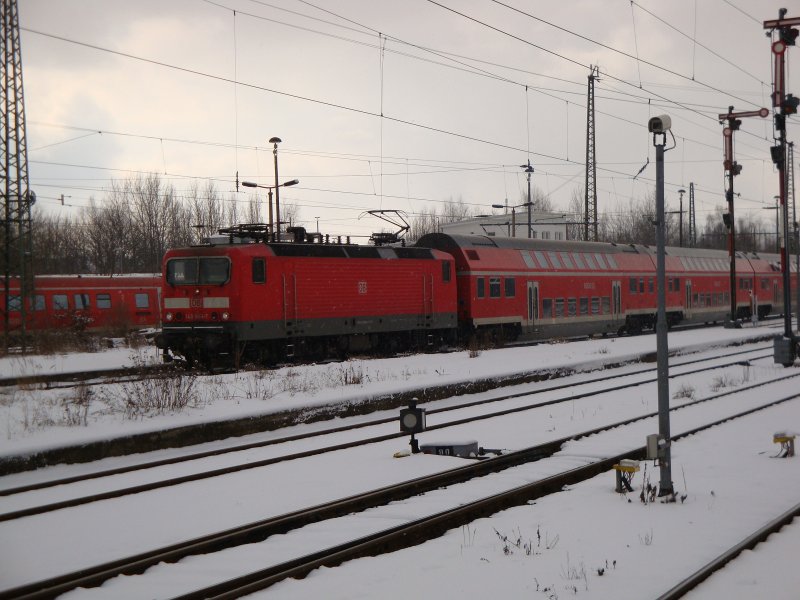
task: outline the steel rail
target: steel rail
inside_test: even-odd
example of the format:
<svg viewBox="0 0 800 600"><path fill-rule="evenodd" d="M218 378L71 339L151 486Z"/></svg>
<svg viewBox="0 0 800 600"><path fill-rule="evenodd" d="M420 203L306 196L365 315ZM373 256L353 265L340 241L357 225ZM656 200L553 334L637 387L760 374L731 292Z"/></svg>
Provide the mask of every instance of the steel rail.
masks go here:
<svg viewBox="0 0 800 600"><path fill-rule="evenodd" d="M0 514L0 522L3 522L101 501L211 478L322 454L404 437L408 434L397 432L309 450L297 453L264 459L132 486L25 508ZM501 410L456 420L427 427L426 431L434 431L478 421L536 409L599 395L652 383L655 379L644 380L644 381L628 383L533 404ZM706 402L727 395L798 377L800 372L758 383L687 403L670 410L676 410L701 402ZM670 375L676 377L727 367L738 362L723 364ZM623 425L634 421L650 417L657 413L647 414L618 423ZM508 397L524 396L532 394L520 393ZM603 426L600 431L607 427Z"/></svg>
<svg viewBox="0 0 800 600"><path fill-rule="evenodd" d="M577 484L607 471L624 458L641 459L645 453L645 447L636 449L580 467L482 499L311 554L176 597L171 600L232 599L264 589L287 578L301 578L320 567L332 567L355 558L383 554L422 543L440 536L449 530L463 526L475 520L562 490L564 486ZM737 418L798 398L800 394L794 394L764 406L743 412L673 437L673 441ZM786 513L771 523L772 527L788 518ZM745 541L756 545L751 538L769 535L762 531ZM800 512L800 505L793 510ZM680 594L669 598L679 598Z"/></svg>
<svg viewBox="0 0 800 600"><path fill-rule="evenodd" d="M768 536L779 531L784 526L792 522L794 518L800 516L800 503L793 507L726 551L716 558L657 598L657 600L677 600L696 587L713 574L721 569L745 550L752 549L760 543L766 540Z"/></svg>
<svg viewBox="0 0 800 600"><path fill-rule="evenodd" d="M106 477L216 456L275 445L390 423L396 421L398 417L386 417L363 422L294 435L248 443L222 448L151 461L46 481L29 484L0 490L0 497L7 496ZM427 410L427 414L431 415L478 406L511 399L574 388L578 385L587 385L654 372L657 368L647 367L630 373L607 375L586 380L578 384L569 383L550 386L545 389L540 389L503 395L441 408ZM718 359L722 357L711 357L682 362L672 367L682 367ZM727 357L758 352L759 348L727 353ZM738 364L739 360L713 368L721 368ZM751 360L773 357L771 353L767 355L755 357ZM699 372L694 371L687 373L670 374L675 377ZM570 400L580 398L571 395ZM365 442L382 441L373 439ZM652 379L643 383L652 383ZM401 433L393 437L402 437Z"/></svg>
<svg viewBox="0 0 800 600"><path fill-rule="evenodd" d="M564 443L657 415L652 413L646 417L639 417L608 425L540 445L462 466L452 470L384 487L376 490L278 516L129 557L0 592L0 600L51 598L78 587L94 587L116 575L140 573L159 562L173 562L193 554L204 554L243 544L261 541L273 535L287 532L308 524L365 510L524 464L545 458L558 451ZM640 447L568 472L496 496L506 498L530 498L529 494L539 486L542 494L560 490L559 477L568 477L561 485L579 482L607 470L622 458L643 459L646 448ZM718 425L800 397L797 393L673 436L675 441ZM389 542L401 544L433 532L437 522L428 522L404 532L400 528L387 539L381 539L379 546L387 548ZM341 548L334 553L334 557L315 555L313 564L291 565L291 576L297 576L297 568L308 572L323 564L333 565L356 556L351 549ZM470 512L471 503L457 510L460 521L447 520L445 530L473 520L483 514L491 514L503 508L498 502L483 500L478 503L486 513ZM276 581L274 572L266 576L270 585ZM201 595L188 597L206 597L209 590L195 592ZM361 547L363 539L349 545ZM370 545L370 553L374 552L374 540ZM725 396L736 392L732 391L718 396ZM688 405L671 409L678 410Z"/></svg>

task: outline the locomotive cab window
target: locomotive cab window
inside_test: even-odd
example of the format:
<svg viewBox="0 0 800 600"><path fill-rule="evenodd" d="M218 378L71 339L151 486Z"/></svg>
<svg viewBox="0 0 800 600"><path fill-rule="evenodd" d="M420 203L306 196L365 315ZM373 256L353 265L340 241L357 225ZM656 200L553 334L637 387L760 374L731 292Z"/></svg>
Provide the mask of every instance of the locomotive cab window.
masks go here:
<svg viewBox="0 0 800 600"><path fill-rule="evenodd" d="M110 294L97 294L96 299L96 304L98 309L110 309L112 304L111 303L111 298Z"/></svg>
<svg viewBox="0 0 800 600"><path fill-rule="evenodd" d="M230 262L228 258L222 257L203 257L199 258L177 258L167 261L167 283L171 285L224 285L229 279L230 271Z"/></svg>
<svg viewBox="0 0 800 600"><path fill-rule="evenodd" d="M266 263L265 258L261 257L257 257L252 259L252 283L266 283Z"/></svg>

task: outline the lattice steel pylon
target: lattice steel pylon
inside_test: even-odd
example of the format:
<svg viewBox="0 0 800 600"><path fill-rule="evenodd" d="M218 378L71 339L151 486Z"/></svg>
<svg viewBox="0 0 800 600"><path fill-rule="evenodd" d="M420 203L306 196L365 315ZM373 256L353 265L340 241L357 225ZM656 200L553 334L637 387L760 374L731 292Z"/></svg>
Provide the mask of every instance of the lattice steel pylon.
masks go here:
<svg viewBox="0 0 800 600"><path fill-rule="evenodd" d="M598 66L590 66L590 73L588 77L587 109L586 165L585 188L585 206L584 241L598 241L597 199L596 184L595 128L594 83L598 76Z"/></svg>
<svg viewBox="0 0 800 600"><path fill-rule="evenodd" d="M689 187L689 230L688 235L690 247L696 247L697 243L697 232L695 210L695 201L694 186L693 182L690 182Z"/></svg>
<svg viewBox="0 0 800 600"><path fill-rule="evenodd" d="M1 217L2 255L4 305L0 306L3 316L4 343L7 351L11 335L10 308L18 310L21 318L19 334L24 352L28 311L32 310L33 290L32 255L32 229L31 208L36 198L29 189L21 50L17 0L0 0L0 18L2 30L2 69L0 85L0 102L2 135L0 160L3 182L1 191L3 204ZM10 294L13 280L19 281L19 293Z"/></svg>

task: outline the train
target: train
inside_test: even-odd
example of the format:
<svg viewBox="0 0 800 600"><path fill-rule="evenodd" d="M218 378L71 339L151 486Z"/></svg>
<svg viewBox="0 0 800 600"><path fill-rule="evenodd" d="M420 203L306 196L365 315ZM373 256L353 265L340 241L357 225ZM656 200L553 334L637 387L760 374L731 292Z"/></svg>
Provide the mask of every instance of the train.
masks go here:
<svg viewBox="0 0 800 600"><path fill-rule="evenodd" d="M272 364L294 358L309 359L340 357L357 352L395 353L404 350L434 349L453 344L490 343L641 332L656 327L656 250L646 245L429 233L412 246L347 244L293 227L293 239L277 241L262 231L239 226L201 245L168 250L163 260L162 329L155 341L167 361L179 356L190 362L240 364L244 361ZM725 251L670 247L666 251L666 314L669 325L722 322L730 317L730 259ZM736 256L735 315L738 320L783 313L782 280L778 255L739 252ZM797 273L793 267L793 287L797 286Z"/></svg>
<svg viewBox="0 0 800 600"><path fill-rule="evenodd" d="M161 318L161 274L123 275L41 275L34 277L32 294L28 294L28 304L24 312L26 332L67 331L98 333L120 333L133 330L159 327ZM6 308L9 322L9 332L12 336L21 334L23 327L22 295L20 291L20 279L15 277L9 280L10 284L7 299L4 285L0 290L0 306Z"/></svg>

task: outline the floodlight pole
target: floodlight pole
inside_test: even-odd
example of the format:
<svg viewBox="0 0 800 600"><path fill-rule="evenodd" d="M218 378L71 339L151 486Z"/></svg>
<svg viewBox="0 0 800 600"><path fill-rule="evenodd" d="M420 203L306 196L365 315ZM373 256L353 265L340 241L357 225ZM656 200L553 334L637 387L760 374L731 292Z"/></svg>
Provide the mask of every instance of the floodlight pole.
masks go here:
<svg viewBox="0 0 800 600"><path fill-rule="evenodd" d="M658 391L659 437L663 445L659 456L660 470L659 496L666 496L674 493L671 471L671 442L669 404L669 376L667 326L666 313L665 238L664 161L666 133L653 133L653 142L656 149L656 220L657 262L657 297L658 305L656 326L657 344L657 371Z"/></svg>

